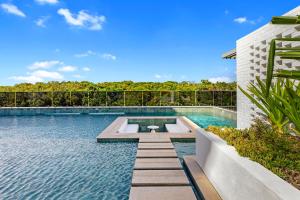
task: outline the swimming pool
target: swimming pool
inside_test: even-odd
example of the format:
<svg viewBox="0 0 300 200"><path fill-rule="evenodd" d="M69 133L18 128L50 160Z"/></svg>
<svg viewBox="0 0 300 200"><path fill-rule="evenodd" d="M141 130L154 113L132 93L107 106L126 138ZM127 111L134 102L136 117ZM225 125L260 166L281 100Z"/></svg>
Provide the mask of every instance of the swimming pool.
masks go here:
<svg viewBox="0 0 300 200"><path fill-rule="evenodd" d="M0 117L0 159L1 163L0 168L0 196L4 199L128 199L131 180L131 175L134 163L137 146L137 143L97 143L95 137L118 116L105 115L101 116L90 115L40 116L6 116ZM211 123L217 122L226 125L231 126L232 121L207 117L207 120L202 120L204 116L197 118L196 115L187 116L198 124L204 127Z"/></svg>

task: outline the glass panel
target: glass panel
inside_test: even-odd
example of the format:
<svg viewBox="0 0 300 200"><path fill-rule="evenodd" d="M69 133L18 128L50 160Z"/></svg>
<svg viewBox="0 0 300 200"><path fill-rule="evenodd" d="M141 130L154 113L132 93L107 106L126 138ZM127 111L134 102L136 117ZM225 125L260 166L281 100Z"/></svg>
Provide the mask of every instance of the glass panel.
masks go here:
<svg viewBox="0 0 300 200"><path fill-rule="evenodd" d="M162 91L161 94L161 105L164 106L173 106L177 105L176 98L176 92L174 91Z"/></svg>
<svg viewBox="0 0 300 200"><path fill-rule="evenodd" d="M197 105L202 106L209 106L213 105L213 92L211 91L198 91L197 94Z"/></svg>
<svg viewBox="0 0 300 200"><path fill-rule="evenodd" d="M71 92L71 106L88 106L88 92L82 91L84 92Z"/></svg>
<svg viewBox="0 0 300 200"><path fill-rule="evenodd" d="M1 92L0 95L0 107L14 107L15 105L15 93L13 92Z"/></svg>
<svg viewBox="0 0 300 200"><path fill-rule="evenodd" d="M158 91L144 91L143 94L143 105L146 106L160 106L160 92Z"/></svg>
<svg viewBox="0 0 300 200"><path fill-rule="evenodd" d="M69 92L53 92L53 106L69 106L71 105L70 101L71 97L71 93Z"/></svg>
<svg viewBox="0 0 300 200"><path fill-rule="evenodd" d="M223 91L222 94L222 106L231 106L231 91Z"/></svg>
<svg viewBox="0 0 300 200"><path fill-rule="evenodd" d="M195 92L193 91L179 91L178 94L178 105L183 106L191 106L195 105Z"/></svg>
<svg viewBox="0 0 300 200"><path fill-rule="evenodd" d="M16 95L16 101L17 107L31 107L33 104L33 93L31 92L17 92Z"/></svg>
<svg viewBox="0 0 300 200"><path fill-rule="evenodd" d="M221 91L214 91L214 106L222 106L222 103L223 99L222 101L223 96L223 92Z"/></svg>
<svg viewBox="0 0 300 200"><path fill-rule="evenodd" d="M237 106L236 101L236 97L237 99L236 94L236 93L234 90L232 93L232 106L236 107Z"/></svg>
<svg viewBox="0 0 300 200"><path fill-rule="evenodd" d="M122 91L120 92L107 92L107 102L108 106L124 106L124 92Z"/></svg>
<svg viewBox="0 0 300 200"><path fill-rule="evenodd" d="M142 106L143 101L142 97L142 93L144 92L138 91L126 91L125 94L125 105L128 106Z"/></svg>
<svg viewBox="0 0 300 200"><path fill-rule="evenodd" d="M48 107L52 106L52 92L35 92L34 94L33 92L33 97L32 106L37 107Z"/></svg>
<svg viewBox="0 0 300 200"><path fill-rule="evenodd" d="M106 106L106 92L104 91L93 91L89 93L89 105L92 106Z"/></svg>

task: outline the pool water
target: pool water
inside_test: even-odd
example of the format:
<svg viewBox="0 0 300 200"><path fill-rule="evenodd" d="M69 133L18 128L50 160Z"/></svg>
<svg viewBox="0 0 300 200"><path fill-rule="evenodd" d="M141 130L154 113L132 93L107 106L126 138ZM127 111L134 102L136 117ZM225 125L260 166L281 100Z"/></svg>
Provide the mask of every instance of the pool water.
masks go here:
<svg viewBox="0 0 300 200"><path fill-rule="evenodd" d="M0 117L0 199L95 199L124 200L128 199L132 177L132 173L137 147L137 143L96 143L96 136L114 120L118 116L76 115L60 116L10 116ZM192 115L189 118L198 124L204 127L211 123L231 126L231 121L227 120L204 116L200 117ZM179 156L192 154L195 148L193 143L174 143ZM203 121L203 117L208 119Z"/></svg>
<svg viewBox="0 0 300 200"><path fill-rule="evenodd" d="M174 118L168 119L168 118L166 119L128 119L128 124L137 124L139 125L139 129L138 132L141 133L149 133L150 131L151 130L147 127L154 125L154 126L158 126L158 129L155 129L156 132L167 132L167 130L165 124L176 124L176 119Z"/></svg>
<svg viewBox="0 0 300 200"><path fill-rule="evenodd" d="M116 118L113 116L90 116L54 116L14 117L0 117L0 162L0 199L110 199L128 199L130 187L132 170L135 158L137 143L96 143L96 136L100 132Z"/></svg>

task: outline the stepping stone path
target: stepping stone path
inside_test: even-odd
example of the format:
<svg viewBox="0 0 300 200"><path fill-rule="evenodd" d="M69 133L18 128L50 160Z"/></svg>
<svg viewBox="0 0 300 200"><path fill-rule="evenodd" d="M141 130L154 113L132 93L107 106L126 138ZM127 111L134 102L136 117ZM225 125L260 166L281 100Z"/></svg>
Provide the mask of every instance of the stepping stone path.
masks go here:
<svg viewBox="0 0 300 200"><path fill-rule="evenodd" d="M133 174L131 191L129 200L197 200L188 179L183 169L173 145L169 137L163 137L160 135L151 134L151 136L140 137Z"/></svg>

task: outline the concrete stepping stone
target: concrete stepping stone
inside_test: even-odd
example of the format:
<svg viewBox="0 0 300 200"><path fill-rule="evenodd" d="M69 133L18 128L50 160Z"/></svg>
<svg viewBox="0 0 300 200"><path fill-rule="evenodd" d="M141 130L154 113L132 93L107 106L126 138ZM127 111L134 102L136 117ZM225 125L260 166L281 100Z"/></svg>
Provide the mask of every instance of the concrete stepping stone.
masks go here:
<svg viewBox="0 0 300 200"><path fill-rule="evenodd" d="M138 158L137 160L136 158L134 169L137 170L171 170L182 169L182 166L178 158Z"/></svg>
<svg viewBox="0 0 300 200"><path fill-rule="evenodd" d="M166 187L131 187L129 200L196 200L195 194L190 186L180 186L168 187L164 186Z"/></svg>
<svg viewBox="0 0 300 200"><path fill-rule="evenodd" d="M171 143L171 142L170 138L166 137L144 137L140 136L139 141L139 143Z"/></svg>
<svg viewBox="0 0 300 200"><path fill-rule="evenodd" d="M139 150L138 148L136 158L177 158L177 155L174 149L152 150Z"/></svg>
<svg viewBox="0 0 300 200"><path fill-rule="evenodd" d="M139 143L138 145L138 149L174 149L174 147L172 143Z"/></svg>
<svg viewBox="0 0 300 200"><path fill-rule="evenodd" d="M186 176L184 171L182 170L133 170L132 186L186 186L190 185L189 181Z"/></svg>

